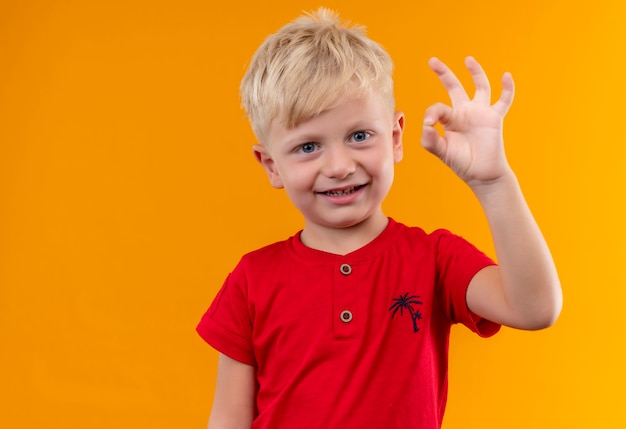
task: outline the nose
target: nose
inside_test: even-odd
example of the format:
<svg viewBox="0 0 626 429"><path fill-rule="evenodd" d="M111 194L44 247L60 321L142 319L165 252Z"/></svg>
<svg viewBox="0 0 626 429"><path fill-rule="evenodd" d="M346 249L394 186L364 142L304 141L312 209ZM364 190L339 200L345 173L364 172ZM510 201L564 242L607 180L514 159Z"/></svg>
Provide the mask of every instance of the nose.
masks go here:
<svg viewBox="0 0 626 429"><path fill-rule="evenodd" d="M324 174L328 177L336 179L344 179L354 173L356 169L356 163L350 150L343 144L337 144L328 147L325 154L324 170Z"/></svg>

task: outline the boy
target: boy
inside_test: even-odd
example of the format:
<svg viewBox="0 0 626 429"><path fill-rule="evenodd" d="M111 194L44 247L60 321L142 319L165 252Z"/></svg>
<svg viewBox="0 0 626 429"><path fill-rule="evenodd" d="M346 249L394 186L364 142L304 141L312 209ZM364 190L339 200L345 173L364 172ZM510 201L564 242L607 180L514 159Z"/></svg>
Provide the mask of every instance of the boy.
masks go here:
<svg viewBox="0 0 626 429"><path fill-rule="evenodd" d="M501 98L491 106L489 82L478 63L469 57L466 62L477 89L471 100L453 73L436 58L428 63L449 93L453 105L435 104L425 112L422 146L443 160L472 189L485 211L493 237L499 265L458 236L442 229L429 234L418 228L405 226L384 215L381 206L393 180L394 164L402 159L403 112L395 112L391 60L383 49L364 35L362 29L344 26L333 13L323 9L296 20L265 41L255 55L241 85L243 104L259 142L252 150L275 188L283 188L305 219L304 229L292 237L243 256L196 329L220 354L215 396L209 428L339 428L344 429L441 428L447 393L447 357L450 326L460 322L481 336L495 335L501 325L532 330L551 326L561 309L561 291L553 260L504 155L501 123L514 98L512 76L504 74ZM433 126L438 123L445 128L441 137Z"/></svg>

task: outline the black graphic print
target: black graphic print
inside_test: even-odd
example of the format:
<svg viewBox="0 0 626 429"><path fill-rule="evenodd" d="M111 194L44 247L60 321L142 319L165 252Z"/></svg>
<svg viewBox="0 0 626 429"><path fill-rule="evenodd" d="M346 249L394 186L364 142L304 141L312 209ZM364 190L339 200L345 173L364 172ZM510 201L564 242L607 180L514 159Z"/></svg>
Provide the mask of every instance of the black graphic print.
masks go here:
<svg viewBox="0 0 626 429"><path fill-rule="evenodd" d="M418 300L419 296L409 295L409 293L405 293L405 294L395 298L392 298L393 303L388 310L392 312L391 319L399 312L401 317L405 309L411 317L413 324L413 330L416 334L419 330L417 323L417 321L422 319L422 315L420 311L414 308L414 305L421 305L424 303Z"/></svg>

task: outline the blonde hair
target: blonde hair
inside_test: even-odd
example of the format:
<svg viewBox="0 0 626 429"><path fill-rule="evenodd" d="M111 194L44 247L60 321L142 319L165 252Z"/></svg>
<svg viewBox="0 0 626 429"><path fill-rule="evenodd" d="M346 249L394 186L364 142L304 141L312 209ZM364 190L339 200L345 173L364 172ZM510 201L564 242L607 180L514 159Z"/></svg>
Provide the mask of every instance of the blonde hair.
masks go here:
<svg viewBox="0 0 626 429"><path fill-rule="evenodd" d="M306 14L281 28L278 32L268 37L257 50L243 79L240 88L242 103L257 138L263 144L271 121L276 120L289 129L333 106L344 96L368 97L374 90L378 91L388 100L391 113L394 109L393 84L392 76L393 64L391 58L381 46L367 37L363 27L340 22L338 14L321 7L315 12Z"/></svg>

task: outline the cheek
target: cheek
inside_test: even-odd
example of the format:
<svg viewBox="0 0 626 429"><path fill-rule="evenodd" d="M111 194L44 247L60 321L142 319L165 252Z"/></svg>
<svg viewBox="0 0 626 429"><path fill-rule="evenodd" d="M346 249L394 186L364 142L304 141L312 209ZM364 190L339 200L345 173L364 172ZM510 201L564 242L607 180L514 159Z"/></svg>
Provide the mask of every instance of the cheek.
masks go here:
<svg viewBox="0 0 626 429"><path fill-rule="evenodd" d="M382 189L386 192L388 191L392 183L394 178L395 166L395 158L392 153L388 152L380 153L380 158L371 166L375 170L370 170L373 174L377 176L377 179L380 184Z"/></svg>
<svg viewBox="0 0 626 429"><path fill-rule="evenodd" d="M286 168L281 169L281 173L280 174L285 188L289 189L298 190L310 187L313 181L312 176L309 171L305 166L301 165L291 165Z"/></svg>
<svg viewBox="0 0 626 429"><path fill-rule="evenodd" d="M385 165L384 169L380 172L383 177L383 181L385 184L387 188L389 188L393 182L395 169L394 168L395 163L390 163Z"/></svg>
<svg viewBox="0 0 626 429"><path fill-rule="evenodd" d="M370 158L370 167L372 171L376 171L378 175L384 175L393 174L394 166L396 162L394 154L392 151L385 148L384 150L379 150L374 156Z"/></svg>

